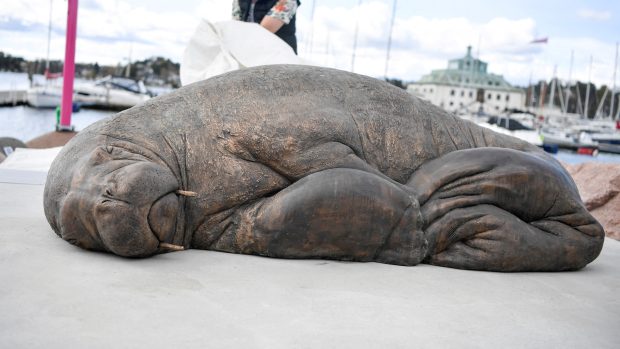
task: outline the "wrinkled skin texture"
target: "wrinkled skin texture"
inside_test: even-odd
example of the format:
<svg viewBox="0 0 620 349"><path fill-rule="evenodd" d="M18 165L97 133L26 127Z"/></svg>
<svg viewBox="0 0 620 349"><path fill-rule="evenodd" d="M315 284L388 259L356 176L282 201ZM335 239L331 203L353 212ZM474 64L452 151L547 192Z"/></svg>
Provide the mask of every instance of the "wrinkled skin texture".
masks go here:
<svg viewBox="0 0 620 349"><path fill-rule="evenodd" d="M410 265L425 263L456 268L501 271L555 271L580 269L597 257L604 241L604 230L584 208L572 179L555 160L530 144L487 130L453 116L390 85L370 78L331 69L295 66L265 66L229 73L182 88L88 127L66 145L51 167L45 189L45 214L56 233L69 242L86 249L105 251L128 257L144 257L169 251L169 245L286 258L322 258Z"/></svg>

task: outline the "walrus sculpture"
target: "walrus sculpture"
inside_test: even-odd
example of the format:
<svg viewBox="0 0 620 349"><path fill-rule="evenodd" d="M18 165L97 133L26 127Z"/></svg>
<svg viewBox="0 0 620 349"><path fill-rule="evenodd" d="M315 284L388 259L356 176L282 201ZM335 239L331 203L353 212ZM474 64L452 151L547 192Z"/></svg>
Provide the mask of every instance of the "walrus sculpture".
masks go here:
<svg viewBox="0 0 620 349"><path fill-rule="evenodd" d="M51 166L44 193L45 214L54 231L63 239L85 249L110 252L125 257L145 257L164 252L193 248L285 258L321 258L354 261L371 261L410 266L422 263L458 268L498 271L555 271L580 269L597 257L603 247L604 230L583 206L574 182L558 162L534 146L465 121L384 82L339 70L304 66L274 65L235 71L193 84L91 125L69 141Z"/></svg>

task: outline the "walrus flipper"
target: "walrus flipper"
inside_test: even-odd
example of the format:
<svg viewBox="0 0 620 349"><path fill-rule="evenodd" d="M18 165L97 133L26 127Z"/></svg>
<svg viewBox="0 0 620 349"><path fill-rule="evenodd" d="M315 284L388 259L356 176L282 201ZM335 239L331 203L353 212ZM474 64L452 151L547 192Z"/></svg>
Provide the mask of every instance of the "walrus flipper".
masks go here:
<svg viewBox="0 0 620 349"><path fill-rule="evenodd" d="M555 271L580 269L597 257L601 250L604 238L604 230L584 207L572 179L558 163L542 154L536 154L501 148L479 148L452 152L425 164L416 171L408 183L418 194L422 215L426 223L424 230L429 241L429 253L426 262L431 264L466 269L501 271Z"/></svg>
<svg viewBox="0 0 620 349"><path fill-rule="evenodd" d="M271 197L262 199L239 210L238 224L215 243L212 249L284 258L322 258L358 261L376 261L385 263L405 265L416 265L426 257L427 245L425 237L420 228L422 224L418 203L412 195L398 186L376 175L363 171L351 169L331 169L317 172L305 177Z"/></svg>

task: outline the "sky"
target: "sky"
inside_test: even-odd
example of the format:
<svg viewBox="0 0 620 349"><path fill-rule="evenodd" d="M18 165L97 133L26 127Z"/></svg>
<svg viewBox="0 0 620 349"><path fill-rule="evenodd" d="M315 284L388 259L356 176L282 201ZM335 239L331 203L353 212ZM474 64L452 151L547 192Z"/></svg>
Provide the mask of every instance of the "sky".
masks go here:
<svg viewBox="0 0 620 349"><path fill-rule="evenodd" d="M613 85L616 44L620 39L620 0L589 1L553 0L485 1L481 0L455 1L440 0L424 1L401 0L396 3L387 73L388 77L414 82L435 69L446 69L447 60L464 56L467 46L471 45L473 54L489 64L488 72L503 75L512 85L525 86L529 81L550 80L554 75L563 80L591 81L598 85ZM139 60L154 56L162 56L182 63L184 49L202 18L215 22L230 20L232 0L142 0L79 0L76 62L107 64L125 64L130 60ZM388 41L394 0L302 0L297 16L298 55L316 64L378 77L385 76ZM47 54L50 0L12 0L4 2L0 9L0 51L28 59L45 58ZM64 60L67 0L52 0L51 22L50 59ZM548 44L530 44L533 39L548 38ZM358 37L353 65L354 34L357 25ZM616 86L620 86L620 71L616 80Z"/></svg>

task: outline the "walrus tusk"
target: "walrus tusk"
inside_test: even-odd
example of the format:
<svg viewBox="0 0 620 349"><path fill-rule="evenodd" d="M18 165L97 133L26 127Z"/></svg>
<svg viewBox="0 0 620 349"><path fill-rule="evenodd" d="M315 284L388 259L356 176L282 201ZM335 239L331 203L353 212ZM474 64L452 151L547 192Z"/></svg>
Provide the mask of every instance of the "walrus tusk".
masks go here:
<svg viewBox="0 0 620 349"><path fill-rule="evenodd" d="M184 249L184 247L180 245L176 245L168 243L160 243L159 246L159 248L161 248L174 251L183 251Z"/></svg>
<svg viewBox="0 0 620 349"><path fill-rule="evenodd" d="M176 193L183 196L193 197L197 196L197 194L196 192L181 190L177 190Z"/></svg>

